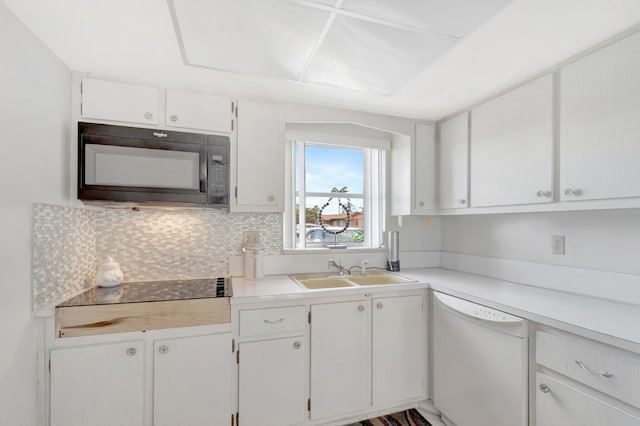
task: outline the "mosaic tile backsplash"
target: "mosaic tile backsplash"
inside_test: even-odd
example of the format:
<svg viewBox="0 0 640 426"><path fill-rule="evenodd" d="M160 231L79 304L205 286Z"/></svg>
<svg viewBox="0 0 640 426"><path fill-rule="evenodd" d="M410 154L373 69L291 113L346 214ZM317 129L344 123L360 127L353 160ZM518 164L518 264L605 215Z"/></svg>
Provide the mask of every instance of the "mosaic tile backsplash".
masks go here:
<svg viewBox="0 0 640 426"><path fill-rule="evenodd" d="M35 309L50 307L94 285L96 267L110 256L119 263L124 275L124 281L151 281L207 278L228 273L228 256L241 254L244 231L259 231L266 255L282 254L282 214L238 214L212 209L194 209L172 210L145 208L138 211L131 209L105 209L95 210L35 204L33 221L34 233L33 267L34 305Z"/></svg>
<svg viewBox="0 0 640 426"><path fill-rule="evenodd" d="M63 207L41 204L33 204L33 241L32 258L33 302L35 308L49 307L66 297L73 295L93 286L96 272L96 255L95 212L82 209Z"/></svg>
<svg viewBox="0 0 640 426"><path fill-rule="evenodd" d="M244 231L260 231L261 240L265 245L265 255L282 254L282 214L230 214L226 212L212 209L165 210L151 209L144 209L137 211L130 209L107 209L96 214L96 253L98 262L102 262L109 256L119 263L126 281L175 280L193 278L204 278L228 273L228 256L241 253Z"/></svg>

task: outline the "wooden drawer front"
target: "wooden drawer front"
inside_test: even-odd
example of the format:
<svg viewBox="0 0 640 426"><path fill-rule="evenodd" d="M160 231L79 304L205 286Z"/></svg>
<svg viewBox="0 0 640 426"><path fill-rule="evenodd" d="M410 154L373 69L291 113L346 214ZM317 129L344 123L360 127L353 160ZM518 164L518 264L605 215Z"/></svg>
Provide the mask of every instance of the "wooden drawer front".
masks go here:
<svg viewBox="0 0 640 426"><path fill-rule="evenodd" d="M56 333L58 337L72 337L171 328L230 323L230 307L228 298L208 298L202 299L133 303L66 307L56 308Z"/></svg>
<svg viewBox="0 0 640 426"><path fill-rule="evenodd" d="M601 400L541 373L536 373L536 426L608 426L640 426L640 419Z"/></svg>
<svg viewBox="0 0 640 426"><path fill-rule="evenodd" d="M291 307L249 310L244 310L240 312L240 336L251 336L278 333L301 331L305 331L306 320L305 318L306 310L304 306L295 306Z"/></svg>
<svg viewBox="0 0 640 426"><path fill-rule="evenodd" d="M538 331L536 335L536 362L541 365L547 367L573 379L599 390L620 400L640 408L640 357L636 360L625 357L615 352L582 343L576 340Z"/></svg>

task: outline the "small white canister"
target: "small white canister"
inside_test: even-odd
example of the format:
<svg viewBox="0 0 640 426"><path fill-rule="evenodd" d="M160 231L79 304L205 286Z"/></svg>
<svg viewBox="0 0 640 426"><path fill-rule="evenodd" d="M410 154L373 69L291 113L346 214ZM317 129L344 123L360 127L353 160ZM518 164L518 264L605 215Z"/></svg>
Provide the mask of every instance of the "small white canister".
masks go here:
<svg viewBox="0 0 640 426"><path fill-rule="evenodd" d="M245 244L243 248L244 256L244 276L250 280L261 280L264 276L264 255L263 253L264 245L257 243Z"/></svg>
<svg viewBox="0 0 640 426"><path fill-rule="evenodd" d="M108 257L106 262L100 265L96 277L96 283L101 287L112 287L117 286L121 284L123 280L123 274L120 267L118 263L114 261L111 257Z"/></svg>

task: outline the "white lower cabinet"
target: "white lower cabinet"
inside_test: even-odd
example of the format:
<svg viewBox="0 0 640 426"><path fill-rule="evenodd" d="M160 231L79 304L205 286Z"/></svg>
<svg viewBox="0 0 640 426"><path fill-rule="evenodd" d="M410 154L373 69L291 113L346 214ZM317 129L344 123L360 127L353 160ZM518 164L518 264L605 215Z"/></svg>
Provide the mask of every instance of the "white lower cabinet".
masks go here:
<svg viewBox="0 0 640 426"><path fill-rule="evenodd" d="M111 426L115 425L128 426L139 426L143 424L144 368L144 342L139 341L55 349L51 351L51 362L50 391L51 395L50 422L51 426Z"/></svg>
<svg viewBox="0 0 640 426"><path fill-rule="evenodd" d="M316 419L334 416L364 409L370 405L371 392L370 381L371 350L370 341L370 300L311 305L311 418Z"/></svg>
<svg viewBox="0 0 640 426"><path fill-rule="evenodd" d="M640 426L640 418L639 418L609 404L598 398L544 374L538 372L536 376L536 422L538 426L566 426L570 425L591 426Z"/></svg>
<svg viewBox="0 0 640 426"><path fill-rule="evenodd" d="M233 352L230 333L160 340L154 341L154 393L153 398L154 426L179 426L221 425L230 423L232 408L232 397L231 393Z"/></svg>
<svg viewBox="0 0 640 426"><path fill-rule="evenodd" d="M426 364L425 351L425 318L423 308L423 297L419 295L414 296L374 298L372 302L373 311L372 316L372 401L374 406L382 405L418 397L422 392L424 381L423 369Z"/></svg>
<svg viewBox="0 0 640 426"><path fill-rule="evenodd" d="M105 339L113 339L113 334L89 338L91 344L51 349L50 354L50 426L141 426L145 425L162 426L176 425L189 426L230 424L233 412L232 393L233 352L231 332L195 335L167 328L167 333L156 331L153 337L145 336L137 340L112 343ZM171 338L157 339L166 336Z"/></svg>
<svg viewBox="0 0 640 426"><path fill-rule="evenodd" d="M336 303L311 305L311 419L318 419L332 417L369 408L378 408L413 399L418 400L424 393L426 358L425 340L426 336L426 319L423 308L424 294L415 294L406 296L375 297L371 299Z"/></svg>
<svg viewBox="0 0 640 426"><path fill-rule="evenodd" d="M303 422L307 413L307 403L305 381L307 362L306 342L304 336L295 336L286 338L240 343L239 348L239 361L238 406L239 410L238 425L244 425L279 426L297 424Z"/></svg>
<svg viewBox="0 0 640 426"><path fill-rule="evenodd" d="M538 330L536 334L536 363L538 367L536 374L535 403L536 426L562 426L569 425L592 426L640 426L640 390L638 386L640 374L640 357L630 352L574 335L554 330Z"/></svg>

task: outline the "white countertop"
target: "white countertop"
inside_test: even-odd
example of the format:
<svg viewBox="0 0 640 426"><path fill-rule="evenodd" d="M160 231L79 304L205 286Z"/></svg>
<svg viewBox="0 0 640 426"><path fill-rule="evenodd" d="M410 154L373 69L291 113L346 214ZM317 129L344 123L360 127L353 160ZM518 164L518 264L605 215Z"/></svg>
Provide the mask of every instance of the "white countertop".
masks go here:
<svg viewBox="0 0 640 426"><path fill-rule="evenodd" d="M308 290L301 287L287 276L268 276L258 281L252 281L239 277L233 278L233 291L232 304L251 303L270 301L313 298L323 296L355 295L374 292L405 289L428 288L462 298L513 314L539 323L640 353L640 306L512 283L482 276L437 268L405 269L399 274L415 280L419 283L316 290Z"/></svg>

